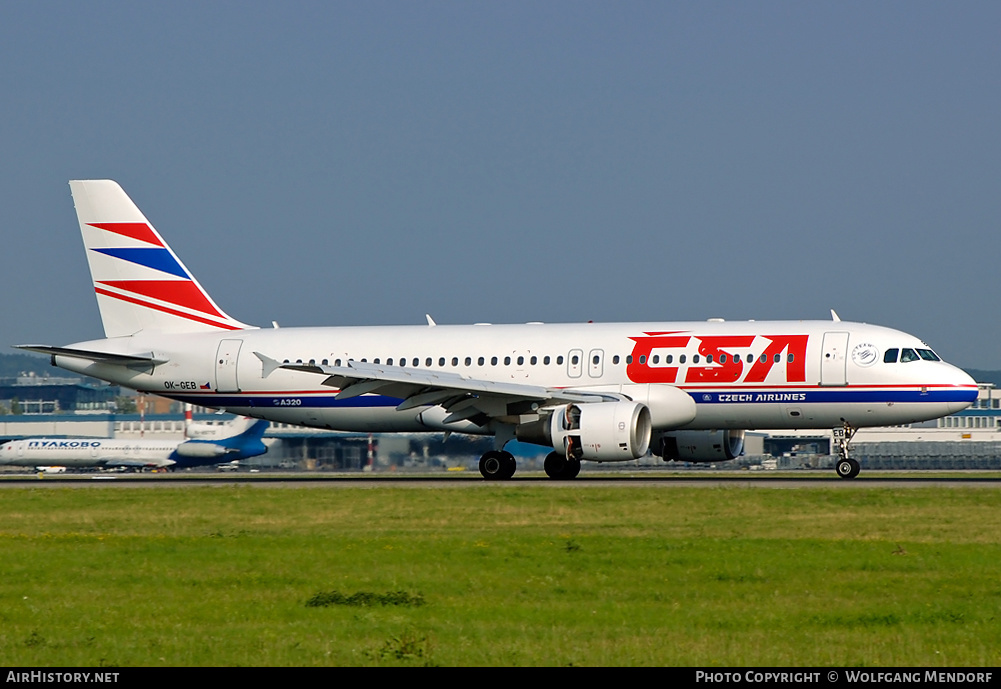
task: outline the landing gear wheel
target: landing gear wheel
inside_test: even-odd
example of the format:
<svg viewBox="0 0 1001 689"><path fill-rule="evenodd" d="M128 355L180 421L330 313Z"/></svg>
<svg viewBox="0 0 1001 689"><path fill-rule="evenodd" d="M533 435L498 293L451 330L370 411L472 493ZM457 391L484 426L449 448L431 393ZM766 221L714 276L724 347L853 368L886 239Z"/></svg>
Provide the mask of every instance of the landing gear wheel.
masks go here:
<svg viewBox="0 0 1001 689"><path fill-rule="evenodd" d="M843 479L854 479L860 473L860 465L858 461L850 458L839 459L836 464L836 471L839 477Z"/></svg>
<svg viewBox="0 0 1001 689"><path fill-rule="evenodd" d="M573 458L568 458L554 451L547 455L544 464L544 468L547 475L553 479L562 480L573 479L579 474L581 465L580 460Z"/></svg>
<svg viewBox="0 0 1001 689"><path fill-rule="evenodd" d="M551 478L556 479L560 478L565 470L567 463L566 457L554 451L548 454L544 461L544 469L547 475Z"/></svg>
<svg viewBox="0 0 1001 689"><path fill-rule="evenodd" d="M516 461L513 455L505 451L493 450L487 452L482 455L479 461L479 469L481 474L485 479L492 480L505 480L511 478L516 470Z"/></svg>

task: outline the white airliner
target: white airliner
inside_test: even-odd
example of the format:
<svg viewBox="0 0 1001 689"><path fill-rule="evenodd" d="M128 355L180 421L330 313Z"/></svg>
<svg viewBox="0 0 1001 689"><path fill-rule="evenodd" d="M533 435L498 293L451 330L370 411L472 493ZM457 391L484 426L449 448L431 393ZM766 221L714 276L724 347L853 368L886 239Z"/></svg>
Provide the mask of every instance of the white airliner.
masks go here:
<svg viewBox="0 0 1001 689"><path fill-rule="evenodd" d="M573 478L584 460L607 462L632 460L651 452L667 461L716 462L741 455L745 429L836 428L842 431L836 472L845 479L857 476L860 464L848 455L848 443L858 427L902 424L944 416L968 407L978 396L975 380L942 360L917 337L892 329L837 320L828 321L607 323L437 326L429 316L427 326L295 328L256 328L231 318L214 302L118 184L111 180L70 181L106 338L59 347L23 344L22 348L51 355L54 365L124 386L238 414L318 428L370 432L455 432L495 436L495 449L481 456L479 468L485 478L506 479L515 474L515 458L503 448L512 438L553 448L544 465L552 478Z"/></svg>
<svg viewBox="0 0 1001 689"><path fill-rule="evenodd" d="M0 446L0 465L50 467L156 468L184 468L230 462L260 455L268 450L261 438L268 425L268 421L243 419L234 422L227 429L232 435L208 439L190 439L182 441L162 440L119 440L107 438L32 438L10 441Z"/></svg>

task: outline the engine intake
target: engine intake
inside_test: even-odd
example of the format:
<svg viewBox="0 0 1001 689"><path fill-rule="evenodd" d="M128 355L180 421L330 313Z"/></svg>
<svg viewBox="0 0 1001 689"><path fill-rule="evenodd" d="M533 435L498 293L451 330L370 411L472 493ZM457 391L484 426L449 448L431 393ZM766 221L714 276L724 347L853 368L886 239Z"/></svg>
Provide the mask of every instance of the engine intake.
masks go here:
<svg viewBox="0 0 1001 689"><path fill-rule="evenodd" d="M555 410L549 418L527 424L523 424L517 428L517 438L522 441L550 445L558 452L579 459L599 461L627 461L644 456L649 449L652 427L650 412L645 405L634 402L601 402L584 404L570 404Z"/></svg>

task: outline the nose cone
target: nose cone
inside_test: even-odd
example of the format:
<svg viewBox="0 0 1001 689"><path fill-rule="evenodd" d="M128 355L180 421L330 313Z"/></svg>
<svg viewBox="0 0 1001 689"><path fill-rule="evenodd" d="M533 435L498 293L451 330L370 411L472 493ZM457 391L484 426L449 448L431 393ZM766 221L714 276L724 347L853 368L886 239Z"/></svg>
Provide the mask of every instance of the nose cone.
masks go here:
<svg viewBox="0 0 1001 689"><path fill-rule="evenodd" d="M964 371L956 367L952 367L951 383L955 386L956 395L947 405L951 413L955 413L967 408L977 400L978 396L978 386L976 381L968 374Z"/></svg>

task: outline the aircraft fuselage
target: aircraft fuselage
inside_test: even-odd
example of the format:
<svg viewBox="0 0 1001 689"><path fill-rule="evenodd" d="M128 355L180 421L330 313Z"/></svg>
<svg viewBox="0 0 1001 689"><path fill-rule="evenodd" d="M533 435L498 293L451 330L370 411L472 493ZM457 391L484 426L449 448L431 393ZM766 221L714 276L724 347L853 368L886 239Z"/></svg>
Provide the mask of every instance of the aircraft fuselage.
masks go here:
<svg viewBox="0 0 1001 689"><path fill-rule="evenodd" d="M401 399L377 393L336 400L338 389L323 385L324 376L281 368L266 376L258 352L279 362L340 366L356 360L393 367L449 372L473 379L570 389L614 392L655 405L645 397L649 389L667 386L684 391L695 402L696 416L680 429L831 428L847 421L856 427L893 425L935 418L963 409L978 395L975 382L961 370L940 360L918 338L890 328L836 321L708 322L620 324L558 324L293 328L240 330L224 334L143 335L79 343L73 348L150 355L165 362L148 371L60 356L54 357L56 365L122 385L191 403L278 422L349 431L434 431L491 432L470 422L443 424L444 410L429 406L396 411ZM888 350L913 352L912 360L884 362Z"/></svg>

